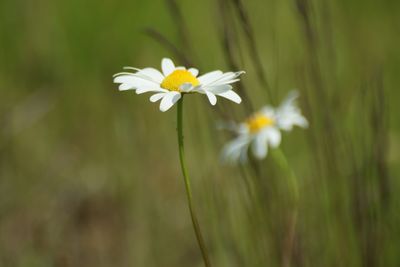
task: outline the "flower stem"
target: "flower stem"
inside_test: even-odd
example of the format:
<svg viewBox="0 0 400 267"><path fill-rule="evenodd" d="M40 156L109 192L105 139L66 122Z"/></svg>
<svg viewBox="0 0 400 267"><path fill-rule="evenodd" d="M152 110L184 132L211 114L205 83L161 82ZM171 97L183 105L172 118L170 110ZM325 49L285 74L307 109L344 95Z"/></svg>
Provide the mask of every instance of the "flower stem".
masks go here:
<svg viewBox="0 0 400 267"><path fill-rule="evenodd" d="M183 94L182 97L178 102L177 111L177 128L178 138L179 154L181 169L184 179L187 197L191 218L198 244L200 248L204 263L206 267L210 267L211 266L207 251L205 245L204 240L201 233L200 228L193 205L191 188L190 183L190 179L187 173L185 165L184 156L184 149L183 126L182 116L183 106Z"/></svg>
<svg viewBox="0 0 400 267"><path fill-rule="evenodd" d="M288 224L288 229L286 239L284 243L282 259L282 266L287 267L291 266L291 260L294 248L294 244L297 225L298 210L299 204L299 190L298 185L297 178L295 174L289 164L286 157L282 151L278 147L274 152L275 158L282 169L286 170L288 174L288 180L290 188L292 192L292 204L291 202L292 209Z"/></svg>
<svg viewBox="0 0 400 267"><path fill-rule="evenodd" d="M298 185L297 178L295 174L289 164L285 155L280 148L276 148L274 151L275 158L282 169L284 169L288 174L288 179L289 185L293 195L292 194L293 200L292 198L293 203L292 203L295 207L298 205L299 195L299 190Z"/></svg>

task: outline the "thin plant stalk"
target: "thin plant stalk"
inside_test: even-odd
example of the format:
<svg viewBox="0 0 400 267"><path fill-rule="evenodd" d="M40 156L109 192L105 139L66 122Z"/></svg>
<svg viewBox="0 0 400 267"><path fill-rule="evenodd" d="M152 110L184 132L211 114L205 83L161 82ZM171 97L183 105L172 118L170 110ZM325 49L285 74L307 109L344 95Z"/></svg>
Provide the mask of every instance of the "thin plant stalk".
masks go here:
<svg viewBox="0 0 400 267"><path fill-rule="evenodd" d="M299 190L297 178L295 174L289 164L286 157L281 149L277 148L274 152L275 159L281 168L287 172L287 176L289 185L292 195L291 212L288 224L288 233L284 242L283 252L282 259L282 266L287 267L291 266L291 260L293 253L295 237L297 225L298 212L299 204Z"/></svg>
<svg viewBox="0 0 400 267"><path fill-rule="evenodd" d="M177 109L177 126L178 140L179 154L181 169L184 179L185 186L190 213L193 226L199 247L206 267L210 267L211 266L204 240L201 233L200 226L198 222L196 214L193 206L192 193L191 189L190 180L186 170L186 166L184 158L184 148L183 125L183 119L182 121L183 113L183 94L182 97L178 102Z"/></svg>

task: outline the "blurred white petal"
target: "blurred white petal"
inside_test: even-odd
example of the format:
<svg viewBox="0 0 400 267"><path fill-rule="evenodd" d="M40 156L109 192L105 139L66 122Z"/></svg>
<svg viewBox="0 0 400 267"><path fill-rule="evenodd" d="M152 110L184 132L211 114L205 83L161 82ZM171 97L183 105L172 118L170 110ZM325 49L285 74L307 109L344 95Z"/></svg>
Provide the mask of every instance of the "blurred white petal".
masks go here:
<svg viewBox="0 0 400 267"><path fill-rule="evenodd" d="M276 111L276 122L280 129L287 131L292 130L293 126L297 126L305 128L308 127L308 122L305 117L301 113L300 108L296 105L295 101L299 95L297 91L291 91L288 96L279 107Z"/></svg>
<svg viewBox="0 0 400 267"><path fill-rule="evenodd" d="M267 138L268 140L268 135L265 131L261 131L261 132L257 134L253 142L252 143L252 149L254 156L258 159L262 159L266 157L268 150L268 145Z"/></svg>
<svg viewBox="0 0 400 267"><path fill-rule="evenodd" d="M269 118L275 118L275 109L271 106L265 105L267 106L262 107L260 111L263 115Z"/></svg>
<svg viewBox="0 0 400 267"><path fill-rule="evenodd" d="M278 128L273 127L269 127L264 130L265 134L267 137L268 142L271 146L271 147L275 148L279 146L281 142L281 133Z"/></svg>
<svg viewBox="0 0 400 267"><path fill-rule="evenodd" d="M251 140L249 136L245 135L241 135L232 141L227 144L223 149L222 154L222 160L226 162L233 163L239 161L245 161L247 158L247 150Z"/></svg>

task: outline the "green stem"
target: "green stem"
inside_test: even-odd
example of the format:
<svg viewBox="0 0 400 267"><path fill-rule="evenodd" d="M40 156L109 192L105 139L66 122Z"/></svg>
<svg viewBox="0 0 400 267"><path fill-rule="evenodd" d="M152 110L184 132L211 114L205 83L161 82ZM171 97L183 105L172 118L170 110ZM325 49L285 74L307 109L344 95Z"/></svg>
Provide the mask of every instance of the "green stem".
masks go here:
<svg viewBox="0 0 400 267"><path fill-rule="evenodd" d="M299 196L299 190L298 185L297 178L295 174L289 164L286 157L279 147L278 148L274 150L274 152L275 158L282 169L284 169L288 174L288 180L290 188L293 194L293 206L296 207L298 206Z"/></svg>
<svg viewBox="0 0 400 267"><path fill-rule="evenodd" d="M285 242L285 246L283 252L282 267L289 267L291 264L291 260L293 251L295 235L297 226L297 222L299 201L299 190L298 185L297 178L295 174L289 164L286 157L282 151L278 147L274 152L275 158L282 169L286 170L288 174L288 180L290 188L292 192L292 209L291 214L289 220L288 234Z"/></svg>
<svg viewBox="0 0 400 267"><path fill-rule="evenodd" d="M191 188L190 183L190 179L186 171L185 163L184 158L183 123L182 119L183 103L183 94L182 97L178 102L177 115L177 128L178 138L179 154L181 169L184 179L187 197L188 203L189 208L193 226L200 250L206 267L210 267L211 266L210 262L203 238L200 230L200 226L197 219L193 205Z"/></svg>

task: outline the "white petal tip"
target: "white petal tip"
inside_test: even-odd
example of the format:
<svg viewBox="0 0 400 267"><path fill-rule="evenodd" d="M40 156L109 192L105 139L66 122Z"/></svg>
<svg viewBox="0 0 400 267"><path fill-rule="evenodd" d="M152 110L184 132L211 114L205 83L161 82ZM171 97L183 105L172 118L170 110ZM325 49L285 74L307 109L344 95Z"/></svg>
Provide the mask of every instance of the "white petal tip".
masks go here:
<svg viewBox="0 0 400 267"><path fill-rule="evenodd" d="M171 106L166 108L164 107L160 107L160 111L163 112L165 112L171 109L173 107Z"/></svg>
<svg viewBox="0 0 400 267"><path fill-rule="evenodd" d="M161 105L160 104L159 110L162 112L166 112L169 108L164 107Z"/></svg>

